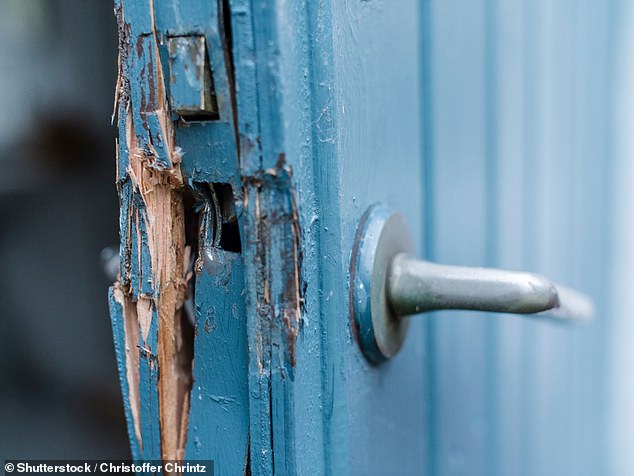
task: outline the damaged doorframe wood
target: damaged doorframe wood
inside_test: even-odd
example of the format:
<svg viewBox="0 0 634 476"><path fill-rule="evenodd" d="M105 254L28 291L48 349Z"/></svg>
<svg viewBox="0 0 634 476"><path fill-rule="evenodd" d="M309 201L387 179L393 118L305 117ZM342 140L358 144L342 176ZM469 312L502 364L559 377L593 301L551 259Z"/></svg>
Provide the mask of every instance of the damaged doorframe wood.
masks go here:
<svg viewBox="0 0 634 476"><path fill-rule="evenodd" d="M270 39L265 24L273 19L269 16L255 19L250 2L243 0L210 2L181 6L162 0L114 0L119 30L119 72L116 90L119 131L117 150L117 185L120 199L121 261L119 281L109 290L113 331L132 450L134 459L215 459L220 474L295 472L296 463L294 442L296 341L301 330L305 286L301 270L303 254L297 196L291 164L286 161L283 140L267 121L280 114L280 98L264 98L275 80L268 68ZM184 121L170 109L169 86L174 79L166 69L169 37L204 36L217 101L218 117ZM183 311L188 299L193 299L193 329Z"/></svg>
<svg viewBox="0 0 634 476"><path fill-rule="evenodd" d="M119 139L117 182L122 208L121 233L121 275L112 292L112 299L122 310L125 334L125 367L131 417L139 452L145 450L141 421L141 400L156 395L160 436L161 458L165 460L182 460L184 456L192 376L192 332L184 316L183 307L191 277L189 267L191 248L185 241L184 179L180 168L181 150L175 145L175 135L167 98L154 15L154 2L150 1L151 34L139 35L133 52L129 24L125 23L124 6L119 4L117 13L120 34L119 75L116 94L118 101L119 119L125 132ZM145 390L139 383L148 379L157 387L149 390L150 395L140 395ZM148 363L139 366L142 358Z"/></svg>

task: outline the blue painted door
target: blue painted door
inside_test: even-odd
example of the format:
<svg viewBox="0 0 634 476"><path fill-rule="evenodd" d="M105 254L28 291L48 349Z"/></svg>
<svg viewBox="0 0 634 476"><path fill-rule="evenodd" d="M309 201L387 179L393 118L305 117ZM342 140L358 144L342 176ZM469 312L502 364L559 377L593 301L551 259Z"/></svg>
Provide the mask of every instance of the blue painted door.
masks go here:
<svg viewBox="0 0 634 476"><path fill-rule="evenodd" d="M417 256L449 264L502 267L540 272L594 295L602 311L606 173L604 163L593 159L608 149L607 111L594 91L607 85L610 78L587 55L599 57L609 44L609 11L602 3L580 6L572 2L493 1L427 2L344 1L340 2L118 0L120 68L117 89L119 131L117 181L121 206L121 274L110 292L111 315L134 459L215 460L217 474L602 475L604 460L602 353L604 334L601 320L576 328L507 315L446 311L414 317L401 353L379 366L368 363L356 342L350 314L349 271L359 220L370 205L381 202L400 212L409 223Z"/></svg>

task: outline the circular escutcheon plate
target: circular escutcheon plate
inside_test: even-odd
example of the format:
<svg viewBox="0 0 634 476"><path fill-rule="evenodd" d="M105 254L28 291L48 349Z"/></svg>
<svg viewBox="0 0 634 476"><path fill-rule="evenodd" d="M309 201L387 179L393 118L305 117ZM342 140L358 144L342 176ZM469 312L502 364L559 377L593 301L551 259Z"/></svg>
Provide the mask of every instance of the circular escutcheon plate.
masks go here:
<svg viewBox="0 0 634 476"><path fill-rule="evenodd" d="M412 244L409 229L403 217L381 204L374 204L362 216L357 232L350 265L350 303L352 323L359 344L365 356L370 362L378 364L392 357L400 350L406 334L409 322L409 318L400 318L394 314L390 308L386 290L388 270L393 257L400 252L412 253Z"/></svg>

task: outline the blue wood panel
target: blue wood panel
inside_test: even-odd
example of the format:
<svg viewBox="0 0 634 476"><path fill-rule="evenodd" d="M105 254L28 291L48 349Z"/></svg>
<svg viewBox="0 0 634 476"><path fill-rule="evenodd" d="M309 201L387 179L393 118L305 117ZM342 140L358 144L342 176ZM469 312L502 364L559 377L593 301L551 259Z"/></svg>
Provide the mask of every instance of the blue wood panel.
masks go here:
<svg viewBox="0 0 634 476"><path fill-rule="evenodd" d="M591 324L574 328L508 316L487 317L488 323L474 323L478 318L467 312L449 322L440 314L430 324L434 332L430 345L434 348L432 410L432 474L602 474L605 469L604 449L605 382L601 369L607 332L605 305L606 265L603 252L608 241L605 194L609 186L608 124L609 57L609 11L603 4L581 5L572 3L487 1L477 5L433 2L422 11L432 33L426 67L429 74L427 120L430 140L425 159L430 172L426 192L434 203L428 213L429 256L440 261L484 264L539 272L591 294L598 301L598 318ZM482 423L480 438L473 431L473 421Z"/></svg>
<svg viewBox="0 0 634 476"><path fill-rule="evenodd" d="M602 4L509 0L399 2L301 2L233 0L229 2L125 1L122 31L134 47L121 65L123 76L132 80L120 104L119 179L125 286L111 291L111 312L131 441L136 458L161 455L157 366L151 359L157 347L159 316L152 310L148 329L140 322L138 302L161 297L153 279L146 204L130 172L130 150L136 140L148 149L161 170L176 166L158 105L144 102L156 86L155 64L167 64L166 35L205 35L220 113L217 121L186 123L172 114L175 142L182 152L183 186L199 191L214 182L232 186L243 253L221 249L209 219L199 231L201 257L196 268L194 362L186 457L216 458L218 474L277 474L380 474L483 475L601 474L604 451L602 372L605 347L605 247L607 171L599 158L609 151L603 91L609 83L608 67L588 59L607 57L609 18ZM411 226L418 256L449 264L496 266L540 272L598 297L599 319L585 327L571 328L528 319L469 312L441 312L414 318L403 351L384 365L372 366L364 359L354 339L349 317L348 268L358 221L367 207L380 200L404 215ZM208 213L213 201L204 193L197 206ZM127 117L135 124L146 124L131 135Z"/></svg>
<svg viewBox="0 0 634 476"><path fill-rule="evenodd" d="M601 449L605 435L601 423L603 382L600 367L606 319L603 297L606 267L601 255L607 235L601 232L605 225L603 196L609 185L604 172L611 161L604 151L608 132L602 125L606 120L606 110L592 109L607 100L599 91L607 91L603 68L593 64L581 50L594 50L597 58L608 58L608 52L599 53L607 41L605 22L606 10L599 6L556 5L544 2L531 4L527 17L527 40L532 46L526 68L532 84L527 90L527 166L525 200L529 243L526 250L528 265L565 283L581 288L595 297L598 305L597 319L591 325L570 329L561 329L546 325L533 326L527 333L526 368L528 372L526 388L529 399L526 406L528 474L555 470L565 474L601 474Z"/></svg>
<svg viewBox="0 0 634 476"><path fill-rule="evenodd" d="M335 117L336 129L330 138L336 143L338 191L327 188L331 179L323 176L319 189L322 217L336 199L339 204L339 225L334 244L340 249L331 257L339 263L338 276L330 276L331 281L323 292L341 300L340 311L327 315L330 329L339 328L337 334L331 334L330 348L344 347L331 356L334 389L340 388L333 398L336 405L329 424L340 432L343 427L347 452L332 461L333 475L345 471L351 474L418 474L427 466L427 408L424 400L427 393L424 361L428 357L424 343L425 332L423 320L413 321L404 349L394 360L377 367L370 366L364 359L352 337L348 322L341 318L347 314L347 290L332 288L345 280L355 233L361 215L370 204L380 200L406 216L412 230L417 253L422 251L421 216L422 186L420 92L419 11L417 2L399 2L398 9L388 2L332 2L334 103L330 107Z"/></svg>
<svg viewBox="0 0 634 476"><path fill-rule="evenodd" d="M243 474L248 463L249 423L249 401L247 372L246 313L244 299L244 268L241 254L222 248L221 231L214 217L220 212L217 193L210 188L213 183L222 183L234 193L223 204L241 213L241 184L228 70L221 37L219 4L211 2L136 1L116 2L120 31L120 76L118 84L119 118L118 184L121 202L121 281L111 290L111 312L132 450L134 459L191 458L216 460L216 474ZM189 123L170 113L167 97L171 81L186 81L183 70L169 70L167 35L204 35L216 91L221 95L218 120ZM175 281L182 294L172 309L162 307L162 298L169 295ZM171 263L176 263L175 276L164 276ZM187 258L199 251L195 267ZM189 312L194 326L193 330L182 313ZM169 394L183 384L183 395ZM163 236L169 241L166 247L157 246ZM188 293L196 306L183 301ZM171 346L173 354L160 360ZM186 292L187 281L196 281Z"/></svg>
<svg viewBox="0 0 634 476"><path fill-rule="evenodd" d="M570 129L565 106L570 97L560 86L570 79L567 52L570 42L570 22L559 22L556 10L562 7L543 2L536 2L528 7L527 24L528 40L530 45L527 72L531 82L527 91L528 101L527 162L525 178L525 216L528 224L527 263L534 269L560 280L569 260L569 253L563 248L570 225L569 200L570 180L557 180L566 174L570 143ZM526 449L530 458L526 463L527 473L536 473L553 470L560 473L566 469L564 463L568 458L570 435L566 438L566 429L570 428L570 405L563 405L563 399L570 396L567 392L569 373L570 332L564 328L557 328L547 323L536 323L526 330L526 390L528 397L525 413ZM555 180L559 183L557 188L552 188Z"/></svg>
<svg viewBox="0 0 634 476"><path fill-rule="evenodd" d="M431 56L430 67L432 105L422 114L429 114L431 125L431 163L433 196L424 213L432 213L431 229L425 230L432 242L428 258L443 263L479 266L488 264L489 212L488 208L489 162L487 136L490 125L487 106L486 37L486 2L437 2L432 4L430 12L430 28ZM492 348L489 341L489 323L484 315L471 312L441 312L430 317L430 329L433 348L432 406L433 430L433 465L435 474L487 474L492 430L489 408L491 393L489 378Z"/></svg>
<svg viewBox="0 0 634 476"><path fill-rule="evenodd" d="M631 179L634 175L633 146L631 128L634 118L631 98L634 84L634 58L629 52L634 40L634 11L630 2L614 2L611 12L609 49L614 52L612 67L613 75L609 84L613 100L610 106L612 121L607 124L611 131L613 141L607 149L616 157L610 172L612 189L607 197L610 214L609 232L613 238L610 244L609 261L610 278L608 284L606 314L611 316L605 355L607 362L607 379L609 384L608 417L608 438L606 442L609 465L607 474L626 476L634 466L634 453L632 449L632 408L634 381L630 378L633 359L632 337L634 333L633 307L634 302L631 298L631 291L634 280L634 246L633 226L631 206L634 201L634 188L631 184Z"/></svg>
<svg viewBox="0 0 634 476"><path fill-rule="evenodd" d="M296 465L295 474L324 474L328 472L327 461L332 447L326 444L325 423L330 397L324 390L323 358L322 341L325 330L320 314L321 301L325 297L322 289L318 286L321 266L325 261L322 257L315 238L319 236L322 225L316 205L317 199L313 184L316 171L326 166L322 156L314 153L312 138L314 127L313 102L317 93L311 86L319 81L312 63L314 56L308 53L312 30L310 12L315 2L276 2L278 54L278 85L282 98L280 102L280 126L284 139L283 148L288 167L292 169L293 197L301 234L302 314L299 333L294 346L295 365L293 375L294 381L293 432L285 437L293 439Z"/></svg>
<svg viewBox="0 0 634 476"><path fill-rule="evenodd" d="M246 316L242 294L244 274L242 260L239 254L208 245L203 247L202 268L197 278L195 299L196 329L193 377L194 381L191 393L188 436L185 455L189 460L215 460L215 473L229 475L244 472L248 454L248 389L246 347Z"/></svg>
<svg viewBox="0 0 634 476"><path fill-rule="evenodd" d="M395 11L379 4L337 5L332 12L327 5L295 5L273 2L250 9L234 4L234 33L248 42L236 47L236 78L239 86L238 103L242 152L243 173L258 178L249 194L246 225L246 243L265 242L247 251L247 298L250 348L255 355L264 341L267 358L251 361L251 470L258 474L314 473L322 466L329 473L379 474L392 471L395 456L401 461L406 472L416 472L423 464L426 449L423 392L424 373L416 371L423 357L421 323L413 334L396 372L368 366L352 339L348 316L347 269L358 219L369 204L382 199L409 215L415 234L420 226L420 163L417 42L408 45L407 38L416 38L417 10L414 1ZM271 275L272 290L282 285L275 282L293 272L283 251L293 248L291 235L273 227L268 240L256 227L262 221L257 210L274 210L282 216L290 213L288 198L295 200L302 237L301 275L305 283L303 314L292 362L285 353L285 342L260 314L258 267ZM382 29L391 33L378 40L373 33ZM367 51L356 47L361 40L372 47ZM253 37L247 36L250 22L254 24ZM258 110L248 98L257 99ZM403 73L385 76L384 71ZM311 51L307 61L303 52Z"/></svg>
<svg viewBox="0 0 634 476"><path fill-rule="evenodd" d="M575 239L572 269L572 284L594 294L599 312L593 325L580 329L573 344L572 361L576 364L572 371L573 393L588 396L579 414L588 412L590 416L586 425L580 418L574 418L572 432L581 436L576 452L589 456L584 469L578 461L575 470L609 474L609 444L608 440L609 384L610 365L607 357L611 339L615 331L615 315L610 310L610 294L611 286L609 278L612 262L609 255L615 235L604 230L610 230L613 218L611 211L617 209L609 196L613 186L615 166L614 141L614 65L617 50L614 46L618 25L613 4L596 3L580 11L575 27L575 42L583 43L584 47L574 49L574 69L587 79L587 85L583 88L577 83L574 104L574 137L578 140L572 154L584 157L577 169L579 179L575 180L572 197L573 211L572 235Z"/></svg>
<svg viewBox="0 0 634 476"><path fill-rule="evenodd" d="M526 86L524 59L526 52L525 35L524 2L519 0L512 2L498 2L494 4L490 24L494 34L493 44L488 45L495 58L493 76L497 88L493 92L495 99L494 123L492 127L495 131L496 174L498 181L494 186L498 199L493 212L497 214L496 227L492 232L496 234L496 248L492 257L494 265L510 269L526 269L525 248L527 239L527 231L523 213L524 207L525 144L524 129L526 101L524 93ZM510 316L496 317L492 345L496 350L492 364L494 413L493 444L501 450L492 452L491 474L526 474L527 456L524 410L528 396L525 392L524 353L524 334L533 324L528 320Z"/></svg>

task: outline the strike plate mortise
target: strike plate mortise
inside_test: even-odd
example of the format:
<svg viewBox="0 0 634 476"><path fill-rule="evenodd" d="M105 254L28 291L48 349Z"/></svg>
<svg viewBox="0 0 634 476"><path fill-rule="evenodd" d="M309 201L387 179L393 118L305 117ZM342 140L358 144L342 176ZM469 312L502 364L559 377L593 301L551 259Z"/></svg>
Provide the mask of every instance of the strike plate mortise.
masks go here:
<svg viewBox="0 0 634 476"><path fill-rule="evenodd" d="M172 37L168 38L170 103L172 111L187 120L204 120L217 119L219 115L217 101L207 55L207 50L204 36L196 35Z"/></svg>

